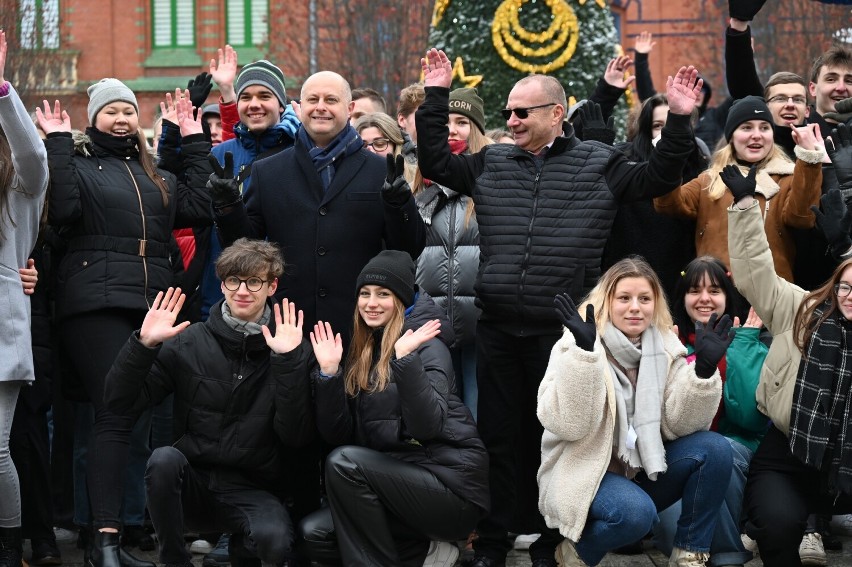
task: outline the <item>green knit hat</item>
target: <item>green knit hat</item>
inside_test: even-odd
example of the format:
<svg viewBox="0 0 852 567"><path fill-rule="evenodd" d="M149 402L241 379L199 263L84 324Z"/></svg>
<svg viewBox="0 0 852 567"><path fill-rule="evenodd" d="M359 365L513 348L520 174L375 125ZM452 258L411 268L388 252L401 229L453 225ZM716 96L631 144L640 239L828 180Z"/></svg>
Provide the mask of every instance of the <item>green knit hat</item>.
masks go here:
<svg viewBox="0 0 852 567"><path fill-rule="evenodd" d="M274 93L280 104L283 108L287 106L287 96L286 96L284 75L281 69L267 60L258 60L243 67L235 82L234 87L238 98L243 90L249 86L254 85L260 85L265 87Z"/></svg>
<svg viewBox="0 0 852 567"><path fill-rule="evenodd" d="M476 88L460 88L452 91L449 96L449 112L463 115L469 118L478 128L484 135L485 127L484 103L478 94Z"/></svg>

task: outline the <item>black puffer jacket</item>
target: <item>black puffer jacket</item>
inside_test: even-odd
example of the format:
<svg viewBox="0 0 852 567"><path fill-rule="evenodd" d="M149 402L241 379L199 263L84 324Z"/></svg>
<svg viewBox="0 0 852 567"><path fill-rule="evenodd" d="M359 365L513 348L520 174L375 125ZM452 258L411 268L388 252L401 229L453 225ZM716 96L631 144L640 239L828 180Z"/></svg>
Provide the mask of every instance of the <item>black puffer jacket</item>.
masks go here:
<svg viewBox="0 0 852 567"><path fill-rule="evenodd" d="M193 466L210 474L211 488L223 489L232 486L255 486L278 494L283 489L281 479L288 461L288 447L301 447L316 438L308 370L309 348L306 342L292 352L281 355L271 353L262 334L246 335L231 328L222 318L222 300L212 308L207 322L193 324L174 338L155 348L147 348L138 341L138 332L132 335L117 357L106 379L105 401L114 412L136 414L157 404L174 392L174 446L182 452Z"/></svg>
<svg viewBox="0 0 852 567"><path fill-rule="evenodd" d="M452 155L447 142L448 88L426 87L426 100L416 112L419 162L423 176L474 197L479 226L481 253L476 291L483 318L506 323L507 331L519 335L557 331L560 326L553 307L553 296L566 290L577 302L595 284L600 274L601 256L620 200L633 201L666 194L678 186L683 168L695 144L689 125L689 116L669 115L662 139L647 162L636 163L611 147L599 143L578 141L568 125L565 136L556 138L542 161L516 146L501 144L489 145L476 154Z"/></svg>
<svg viewBox="0 0 852 567"><path fill-rule="evenodd" d="M454 494L488 512L490 504L488 485L488 456L469 411L456 394L452 363L447 345L453 342L452 332L443 312L426 294L421 292L405 322L405 329L417 329L429 320L442 319L442 331L440 337L426 342L417 351L391 362L392 377L390 384L381 392L360 394L352 399L346 396L342 372L333 378L322 378L314 371L316 394L318 428L322 437L330 445L356 444L388 454L400 460L422 466L436 475Z"/></svg>
<svg viewBox="0 0 852 567"><path fill-rule="evenodd" d="M182 147L186 182L176 180L171 173L158 170L167 183L170 202L164 207L160 190L145 173L138 159L138 148L134 142L121 149L103 146L92 140L98 134L90 129L88 135L74 139L67 133L50 134L46 141L51 182L51 193L48 210L49 222L66 241L68 246L57 272L57 317L62 317L107 308L147 310L156 293L172 285L174 276L169 255L169 244L173 228L209 225L212 221L210 200L205 185L212 169L207 159L210 147L201 134L185 138Z"/></svg>

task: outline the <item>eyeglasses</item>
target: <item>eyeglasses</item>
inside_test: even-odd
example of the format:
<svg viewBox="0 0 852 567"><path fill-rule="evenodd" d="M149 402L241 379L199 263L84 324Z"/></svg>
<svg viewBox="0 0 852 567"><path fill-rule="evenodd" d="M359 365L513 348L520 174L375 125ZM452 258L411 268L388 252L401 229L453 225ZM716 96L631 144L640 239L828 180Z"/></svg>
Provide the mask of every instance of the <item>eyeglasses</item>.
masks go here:
<svg viewBox="0 0 852 567"><path fill-rule="evenodd" d="M792 104L802 106L806 105L807 99L803 96L795 96L777 95L768 99L767 103L787 104L788 101L792 101Z"/></svg>
<svg viewBox="0 0 852 567"><path fill-rule="evenodd" d="M382 151L386 149L390 143L389 139L385 138L375 138L372 142L368 142L364 141L364 148L371 147L377 151Z"/></svg>
<svg viewBox="0 0 852 567"><path fill-rule="evenodd" d="M242 279L235 276L227 276L223 282L226 289L230 291L237 291L244 282L248 290L252 292L259 292L265 282L267 281L257 277L253 277L246 279Z"/></svg>
<svg viewBox="0 0 852 567"><path fill-rule="evenodd" d="M834 290L838 298L845 298L849 296L852 291L852 287L848 284L842 283L834 286Z"/></svg>
<svg viewBox="0 0 852 567"><path fill-rule="evenodd" d="M548 103L530 107L522 108L521 107L512 109L506 108L500 111L505 120L509 120L513 113L520 119L524 119L528 118L529 112L536 109L544 108L556 105L558 103Z"/></svg>

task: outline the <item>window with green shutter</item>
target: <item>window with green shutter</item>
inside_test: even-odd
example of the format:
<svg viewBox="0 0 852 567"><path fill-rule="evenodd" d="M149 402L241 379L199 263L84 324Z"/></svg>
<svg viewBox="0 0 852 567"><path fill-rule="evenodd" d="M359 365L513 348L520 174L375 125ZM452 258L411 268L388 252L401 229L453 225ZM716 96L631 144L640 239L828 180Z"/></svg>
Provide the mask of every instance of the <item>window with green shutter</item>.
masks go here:
<svg viewBox="0 0 852 567"><path fill-rule="evenodd" d="M194 0L152 0L152 27L153 39L152 44L154 49L170 49L191 48L195 46L195 11Z"/></svg>
<svg viewBox="0 0 852 567"><path fill-rule="evenodd" d="M60 45L59 37L59 0L20 0L19 4L20 24L20 46L25 49L58 49Z"/></svg>
<svg viewBox="0 0 852 567"><path fill-rule="evenodd" d="M243 47L252 47L256 48L266 43L268 28L268 0L226 0L226 10L227 42L236 48Z"/></svg>

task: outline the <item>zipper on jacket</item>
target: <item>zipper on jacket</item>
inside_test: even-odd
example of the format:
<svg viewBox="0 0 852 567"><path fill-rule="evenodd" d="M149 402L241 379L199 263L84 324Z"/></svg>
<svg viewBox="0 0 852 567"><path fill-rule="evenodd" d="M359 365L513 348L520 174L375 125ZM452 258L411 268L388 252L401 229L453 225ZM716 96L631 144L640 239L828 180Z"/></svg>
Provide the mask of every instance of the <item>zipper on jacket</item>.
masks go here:
<svg viewBox="0 0 852 567"><path fill-rule="evenodd" d="M450 203L450 211L448 231L448 250L447 297L447 312L450 323L455 327L454 306L453 308L454 298L453 273L454 264L456 263L456 239L458 232L456 229L456 204L461 203L460 198L454 203Z"/></svg>
<svg viewBox="0 0 852 567"><path fill-rule="evenodd" d="M521 267L522 267L518 292L518 298L519 308L523 301L526 274L530 257L531 241L531 235L537 214L538 196L541 174L541 168L538 169L534 180L533 193L533 205L528 226L527 236L524 256Z"/></svg>
<svg viewBox="0 0 852 567"><path fill-rule="evenodd" d="M131 180L136 190L142 224L142 238L140 244L138 255L142 258L144 277L144 286L143 295L149 310L151 305L148 299L148 276L146 251L147 235L146 219L143 204L141 192L133 174L126 162L122 162L129 174Z"/></svg>

